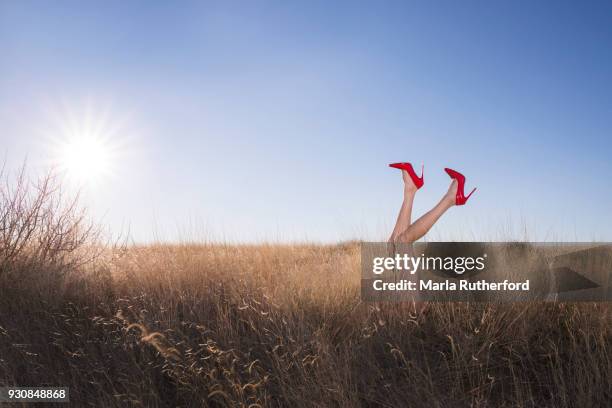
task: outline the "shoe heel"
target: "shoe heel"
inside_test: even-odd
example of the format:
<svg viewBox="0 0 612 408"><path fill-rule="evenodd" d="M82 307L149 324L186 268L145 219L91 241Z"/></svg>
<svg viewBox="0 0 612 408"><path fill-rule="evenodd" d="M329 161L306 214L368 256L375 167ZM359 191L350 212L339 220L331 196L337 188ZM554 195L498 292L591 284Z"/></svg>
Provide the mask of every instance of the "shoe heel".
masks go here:
<svg viewBox="0 0 612 408"><path fill-rule="evenodd" d="M466 202L467 200L468 199L469 199L471 195L475 192L477 188L474 188L468 195L466 198Z"/></svg>

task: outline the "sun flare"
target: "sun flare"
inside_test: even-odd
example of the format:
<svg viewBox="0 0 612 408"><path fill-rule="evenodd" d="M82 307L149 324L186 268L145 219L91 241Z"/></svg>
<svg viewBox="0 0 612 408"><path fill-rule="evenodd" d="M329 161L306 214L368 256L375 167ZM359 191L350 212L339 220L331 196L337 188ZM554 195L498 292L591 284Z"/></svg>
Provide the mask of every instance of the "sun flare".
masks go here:
<svg viewBox="0 0 612 408"><path fill-rule="evenodd" d="M107 183L118 172L119 158L125 151L127 130L125 118L112 115L109 108L101 108L92 102L80 104L77 109L67 104L62 105L60 109L56 108L50 111L49 118L49 124L42 131L46 138L49 164L62 173L68 181L82 187L92 187Z"/></svg>

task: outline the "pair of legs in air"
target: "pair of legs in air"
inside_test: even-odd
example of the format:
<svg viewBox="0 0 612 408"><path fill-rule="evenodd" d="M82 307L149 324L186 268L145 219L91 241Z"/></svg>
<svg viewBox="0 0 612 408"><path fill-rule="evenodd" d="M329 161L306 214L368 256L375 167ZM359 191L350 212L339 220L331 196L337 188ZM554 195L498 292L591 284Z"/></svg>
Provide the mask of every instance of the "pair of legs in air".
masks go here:
<svg viewBox="0 0 612 408"><path fill-rule="evenodd" d="M408 243L412 243L424 236L444 213L450 208L456 205L464 205L475 189L465 198L464 194L465 177L462 174L447 168L445 170L452 179L451 183L447 192L433 208L418 219L412 224L411 217L414 197L418 189L424 184L423 179L423 175L419 178L414 171L410 163L395 163L390 166L401 170L404 184L404 198L395 226L389 240L391 242Z"/></svg>

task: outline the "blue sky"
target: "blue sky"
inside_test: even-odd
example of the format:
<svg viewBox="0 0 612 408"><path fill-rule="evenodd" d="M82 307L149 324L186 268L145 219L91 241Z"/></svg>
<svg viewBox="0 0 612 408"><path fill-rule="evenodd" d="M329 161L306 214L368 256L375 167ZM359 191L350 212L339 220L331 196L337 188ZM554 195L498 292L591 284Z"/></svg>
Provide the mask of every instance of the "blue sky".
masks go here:
<svg viewBox="0 0 612 408"><path fill-rule="evenodd" d="M134 239L222 239L230 241L384 239L390 233L402 195L400 174L386 165L397 160L425 164L426 184L416 197L413 218L428 210L447 189L449 181L443 169L446 165L462 171L478 190L466 206L451 209L430 234L430 239L507 239L527 237L534 240L611 240L612 108L612 4L608 2L308 2L47 2L5 1L0 3L0 144L11 167L26 157L34 169L44 168L63 137L61 121L89 116L104 118L108 141L114 148L112 175L84 187L84 198L93 215L114 232L129 228Z"/></svg>

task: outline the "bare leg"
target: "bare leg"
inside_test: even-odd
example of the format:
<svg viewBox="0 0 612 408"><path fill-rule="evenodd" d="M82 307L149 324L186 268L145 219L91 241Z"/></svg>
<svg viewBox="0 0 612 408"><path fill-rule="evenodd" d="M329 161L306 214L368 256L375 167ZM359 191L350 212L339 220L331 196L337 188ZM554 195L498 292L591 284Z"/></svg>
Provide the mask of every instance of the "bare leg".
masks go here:
<svg viewBox="0 0 612 408"><path fill-rule="evenodd" d="M402 232L406 230L411 225L411 216L414 198L417 188L408 174L405 170L402 170L402 174L404 183L404 199L398 215L394 229L389 239L389 242L396 242Z"/></svg>
<svg viewBox="0 0 612 408"><path fill-rule="evenodd" d="M453 180L447 193L433 209L426 213L411 225L404 230L397 238L400 242L407 243L415 242L426 234L440 217L451 207L455 205L455 197L457 189L457 182Z"/></svg>

